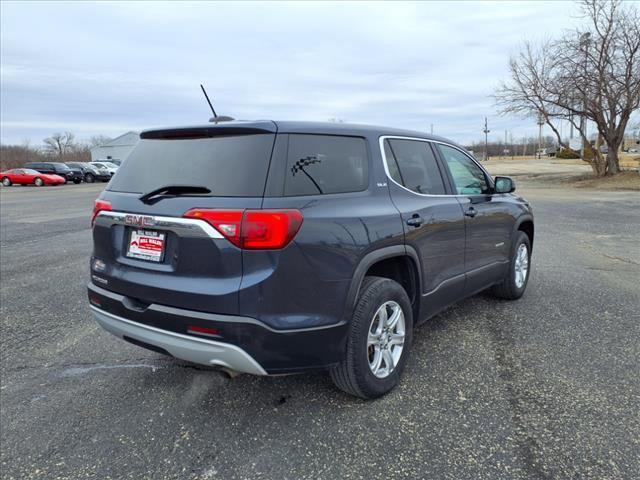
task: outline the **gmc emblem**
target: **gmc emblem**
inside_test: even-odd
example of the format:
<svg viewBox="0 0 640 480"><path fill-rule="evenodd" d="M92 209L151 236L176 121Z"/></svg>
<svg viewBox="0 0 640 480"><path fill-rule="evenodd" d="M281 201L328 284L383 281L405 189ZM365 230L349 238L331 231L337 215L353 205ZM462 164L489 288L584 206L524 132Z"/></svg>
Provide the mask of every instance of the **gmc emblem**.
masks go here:
<svg viewBox="0 0 640 480"><path fill-rule="evenodd" d="M124 220L126 225L138 226L142 227L155 225L155 220L153 216L140 215L126 214Z"/></svg>

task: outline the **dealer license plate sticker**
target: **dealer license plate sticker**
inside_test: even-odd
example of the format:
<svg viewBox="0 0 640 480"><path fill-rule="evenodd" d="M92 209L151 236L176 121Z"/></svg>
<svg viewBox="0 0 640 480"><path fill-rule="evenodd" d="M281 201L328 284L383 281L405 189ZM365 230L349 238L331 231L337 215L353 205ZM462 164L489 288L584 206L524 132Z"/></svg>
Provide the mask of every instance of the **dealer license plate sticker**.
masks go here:
<svg viewBox="0 0 640 480"><path fill-rule="evenodd" d="M150 230L132 230L129 238L129 242L126 256L132 258L140 259L155 262L161 262L164 256L165 240L166 233Z"/></svg>

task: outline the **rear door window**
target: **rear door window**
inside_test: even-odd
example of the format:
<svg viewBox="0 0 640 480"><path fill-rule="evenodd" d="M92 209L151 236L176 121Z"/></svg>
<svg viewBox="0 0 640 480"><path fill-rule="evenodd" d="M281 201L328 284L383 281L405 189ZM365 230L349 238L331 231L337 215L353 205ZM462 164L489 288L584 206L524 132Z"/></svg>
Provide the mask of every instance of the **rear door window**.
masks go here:
<svg viewBox="0 0 640 480"><path fill-rule="evenodd" d="M284 189L284 196L296 196L356 192L365 190L368 185L368 156L364 138L343 136L325 135L291 134L289 139Z"/></svg>
<svg viewBox="0 0 640 480"><path fill-rule="evenodd" d="M181 139L176 138L164 139L141 139L127 159L119 168L110 183L109 190L119 192L146 193L161 187L174 185L199 186L208 188L213 196L236 197L255 197L263 195L275 134L248 134L218 135L213 137Z"/></svg>
<svg viewBox="0 0 640 480"><path fill-rule="evenodd" d="M445 188L443 179L433 151L429 143L424 141L397 139L388 139L389 147L384 149L390 174L395 181L403 185L408 189L419 194L445 194Z"/></svg>

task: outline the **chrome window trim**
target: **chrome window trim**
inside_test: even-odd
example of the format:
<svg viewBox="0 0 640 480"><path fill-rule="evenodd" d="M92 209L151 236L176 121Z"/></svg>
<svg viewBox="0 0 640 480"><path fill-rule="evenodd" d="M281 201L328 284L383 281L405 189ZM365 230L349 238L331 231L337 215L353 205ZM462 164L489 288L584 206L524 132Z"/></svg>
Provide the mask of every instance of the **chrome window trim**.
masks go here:
<svg viewBox="0 0 640 480"><path fill-rule="evenodd" d="M185 236L208 237L214 239L224 239L223 235L208 223L203 220L193 218L171 217L148 215L136 213L130 213L102 210L96 217L96 223L117 224L145 229L150 229L159 228L173 231L179 235ZM153 225L141 226L131 225L125 222L125 217L129 215L138 216L152 217L154 221Z"/></svg>
<svg viewBox="0 0 640 480"><path fill-rule="evenodd" d="M400 184L393 179L390 174L386 156L384 149L384 141L387 139L395 139L417 141L428 143L434 143L447 146L459 151L469 158L472 162L478 166L487 178L489 185L492 186L492 177L475 159L462 149L456 146L446 142L415 137L391 135L383 135L379 137L379 146L383 162L385 173L389 180L401 188L415 195L425 197L460 197L467 198L478 194L422 194L411 190ZM443 177L443 183L445 180Z"/></svg>

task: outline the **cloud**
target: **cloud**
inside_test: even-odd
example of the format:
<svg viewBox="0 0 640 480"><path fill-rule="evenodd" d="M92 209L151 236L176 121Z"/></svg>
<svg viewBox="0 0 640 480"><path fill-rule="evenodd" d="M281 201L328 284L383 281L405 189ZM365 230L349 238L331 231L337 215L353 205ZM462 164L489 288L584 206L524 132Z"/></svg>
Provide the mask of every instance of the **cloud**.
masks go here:
<svg viewBox="0 0 640 480"><path fill-rule="evenodd" d="M488 116L498 136L507 128L519 136L537 131L534 122L496 117L491 92L506 73L508 57L522 40L549 36L572 23L573 4L557 2L499 2L349 3L309 2L300 3L108 2L101 3L1 2L1 60L0 135L3 143L14 143L30 137L36 143L54 131L73 130L80 138L96 134L116 135L127 130L204 122L210 114L197 85L205 83L219 112L241 118L326 120L333 117L355 122L428 130L431 123L438 134L463 142L479 139L484 116Z"/></svg>

